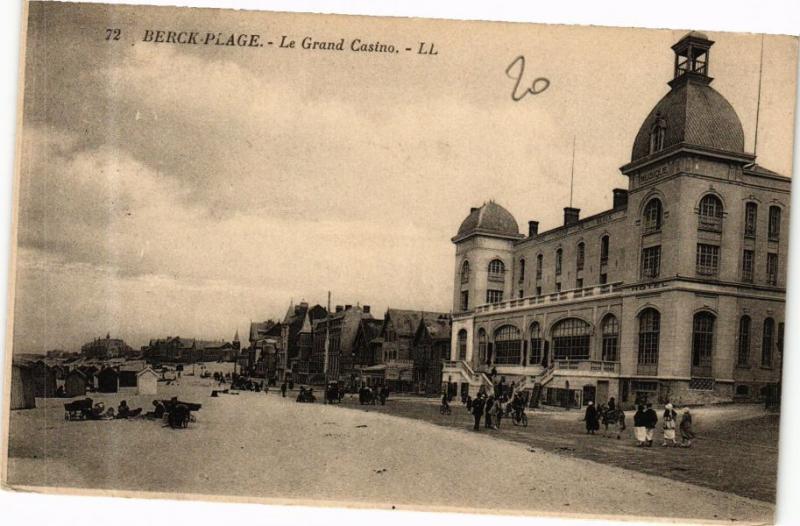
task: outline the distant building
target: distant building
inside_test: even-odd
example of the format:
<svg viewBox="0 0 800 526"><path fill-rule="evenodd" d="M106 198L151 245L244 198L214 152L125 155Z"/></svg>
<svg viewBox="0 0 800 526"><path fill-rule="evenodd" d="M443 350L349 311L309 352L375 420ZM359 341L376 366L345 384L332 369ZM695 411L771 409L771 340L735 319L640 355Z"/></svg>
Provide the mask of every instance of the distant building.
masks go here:
<svg viewBox="0 0 800 526"><path fill-rule="evenodd" d="M411 391L412 387L414 371L414 364L413 341L422 320L432 323L442 319L449 319L449 315L445 313L408 310L389 308L384 317L384 321L381 332L382 344L382 354L381 361L385 366L385 380L391 390L401 392Z"/></svg>
<svg viewBox="0 0 800 526"><path fill-rule="evenodd" d="M104 338L98 338L81 346L81 355L87 358L102 359L100 360L123 357L135 353L134 349L127 345L122 339L110 338L110 333Z"/></svg>
<svg viewBox="0 0 800 526"><path fill-rule="evenodd" d="M310 306L305 302L295 305L291 303L281 324L281 338L278 348L278 380L293 379L298 383L308 382L312 349L312 322L327 317L327 310L319 305Z"/></svg>
<svg viewBox="0 0 800 526"><path fill-rule="evenodd" d="M312 325L313 339L313 344L309 367L308 383L322 384L326 381L340 381L348 385L354 383L356 374L353 368L353 353L354 343L361 320L365 318L372 318L369 305L362 307L349 305L343 306L336 306L335 312L322 319L315 320Z"/></svg>
<svg viewBox="0 0 800 526"><path fill-rule="evenodd" d="M193 363L199 360L200 356L195 339L170 336L162 339L151 339L147 347L144 352L145 358L152 363L164 362L169 363Z"/></svg>
<svg viewBox="0 0 800 526"><path fill-rule="evenodd" d="M443 360L449 359L451 334L451 320L449 315L443 315L435 319L422 317L412 343L413 375L413 388L418 394L433 395L442 392L442 378Z"/></svg>
<svg viewBox="0 0 800 526"><path fill-rule="evenodd" d="M195 344L199 357L198 361L209 362L228 362L233 361L238 352L238 331L233 342L219 341L206 341L196 340Z"/></svg>

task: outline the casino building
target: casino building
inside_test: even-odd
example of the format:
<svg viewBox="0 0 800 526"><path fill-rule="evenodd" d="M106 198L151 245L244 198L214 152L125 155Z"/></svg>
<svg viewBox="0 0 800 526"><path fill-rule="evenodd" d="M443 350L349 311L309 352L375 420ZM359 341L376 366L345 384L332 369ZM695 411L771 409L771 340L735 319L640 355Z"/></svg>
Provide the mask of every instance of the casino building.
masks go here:
<svg viewBox="0 0 800 526"><path fill-rule="evenodd" d="M521 234L515 217L494 201L472 209L451 241L456 245L451 354L443 369L442 378L454 391L475 394L481 385L492 386L491 371L496 370L495 378L529 391L533 399L546 404L580 406L591 400L604 403L610 396L628 406L639 400L687 404L759 399L779 381L784 315L790 193L790 179L757 165L755 155L745 152L743 127L732 105L711 86L708 57L713 42L700 32L690 32L672 47L675 54L674 76L669 91L647 115L634 139L631 160L619 169L628 179L628 189L613 189L613 209L580 219L578 208L564 208L564 225L539 233L537 221L529 221L527 235Z"/></svg>

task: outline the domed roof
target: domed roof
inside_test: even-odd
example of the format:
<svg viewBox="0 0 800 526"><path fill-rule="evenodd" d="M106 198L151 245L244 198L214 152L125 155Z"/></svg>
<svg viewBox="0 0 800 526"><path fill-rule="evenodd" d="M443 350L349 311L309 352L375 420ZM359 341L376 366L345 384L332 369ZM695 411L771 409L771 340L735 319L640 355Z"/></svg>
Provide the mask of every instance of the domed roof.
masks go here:
<svg viewBox="0 0 800 526"><path fill-rule="evenodd" d="M632 151L632 162L650 155L650 138L652 130L657 126L664 127L664 142L662 150L680 143L735 153L744 153L744 135L741 121L730 103L706 82L689 80L676 84L658 103L644 121L635 139Z"/></svg>
<svg viewBox="0 0 800 526"><path fill-rule="evenodd" d="M462 223L454 240L461 239L469 235L477 233L507 237L521 238L518 225L511 213L503 207L493 201L489 201L479 208L473 208L470 213Z"/></svg>

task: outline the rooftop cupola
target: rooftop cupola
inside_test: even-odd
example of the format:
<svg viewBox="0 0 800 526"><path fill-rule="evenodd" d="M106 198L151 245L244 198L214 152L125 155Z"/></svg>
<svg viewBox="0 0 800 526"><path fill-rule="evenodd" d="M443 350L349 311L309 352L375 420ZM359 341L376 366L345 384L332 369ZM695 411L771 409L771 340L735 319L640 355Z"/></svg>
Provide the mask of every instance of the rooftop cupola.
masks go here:
<svg viewBox="0 0 800 526"><path fill-rule="evenodd" d="M713 80L709 75L709 51L714 42L708 39L707 35L693 30L671 47L675 53L674 78L668 83L673 87L680 83L690 80L695 80L708 84Z"/></svg>

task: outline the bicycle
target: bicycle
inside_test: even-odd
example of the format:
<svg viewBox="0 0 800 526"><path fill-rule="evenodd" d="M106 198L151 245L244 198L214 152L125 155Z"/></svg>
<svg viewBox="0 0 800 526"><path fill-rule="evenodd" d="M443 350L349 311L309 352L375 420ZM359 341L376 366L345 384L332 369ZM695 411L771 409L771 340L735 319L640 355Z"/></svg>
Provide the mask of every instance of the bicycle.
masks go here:
<svg viewBox="0 0 800 526"><path fill-rule="evenodd" d="M452 411L449 405L441 405L439 409L440 414L443 415L449 415L453 412Z"/></svg>

